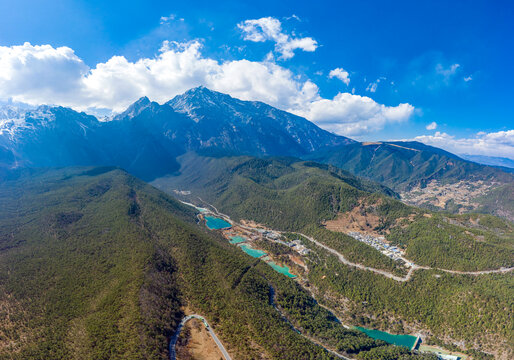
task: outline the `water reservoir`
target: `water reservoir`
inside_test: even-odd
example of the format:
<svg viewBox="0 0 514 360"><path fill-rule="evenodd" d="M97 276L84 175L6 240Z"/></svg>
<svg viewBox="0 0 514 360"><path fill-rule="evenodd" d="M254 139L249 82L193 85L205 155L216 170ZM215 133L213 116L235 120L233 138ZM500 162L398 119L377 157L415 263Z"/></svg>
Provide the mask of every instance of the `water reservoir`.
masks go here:
<svg viewBox="0 0 514 360"><path fill-rule="evenodd" d="M272 262L268 262L268 266L269 265L275 270L278 272L291 278L295 278L297 276L291 273L289 267L285 266L282 267L274 262L270 261Z"/></svg>
<svg viewBox="0 0 514 360"><path fill-rule="evenodd" d="M261 250L254 249L247 245L240 245L241 249L246 253L251 256L255 258L259 258L265 255L267 253Z"/></svg>
<svg viewBox="0 0 514 360"><path fill-rule="evenodd" d="M222 229L226 229L231 227L231 224L224 220L223 219L210 216L205 216L206 224L207 227L212 230Z"/></svg>
<svg viewBox="0 0 514 360"><path fill-rule="evenodd" d="M246 241L247 240L243 237L239 236L231 236L229 242L232 244L236 244L241 243Z"/></svg>
<svg viewBox="0 0 514 360"><path fill-rule="evenodd" d="M406 347L410 349L414 346L417 340L417 336L407 335L396 335L381 331L377 330L374 330L356 326L355 328L363 332L373 339L377 339L382 340L390 344Z"/></svg>

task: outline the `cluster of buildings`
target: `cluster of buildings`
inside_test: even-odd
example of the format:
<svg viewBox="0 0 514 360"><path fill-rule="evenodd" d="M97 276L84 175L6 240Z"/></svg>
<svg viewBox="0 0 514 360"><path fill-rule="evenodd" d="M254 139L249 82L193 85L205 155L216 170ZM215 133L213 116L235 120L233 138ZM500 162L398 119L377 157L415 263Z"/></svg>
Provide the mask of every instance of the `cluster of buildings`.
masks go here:
<svg viewBox="0 0 514 360"><path fill-rule="evenodd" d="M293 250L297 252L301 255L306 255L308 254L310 250L303 245L300 239L297 239L290 242L288 242L281 240L282 236L278 233L273 231L267 230L259 230L263 236L267 238L268 240L276 242L289 247Z"/></svg>
<svg viewBox="0 0 514 360"><path fill-rule="evenodd" d="M271 240L275 241L279 239L280 238L280 234L276 232L268 230L263 230L262 233L263 236Z"/></svg>
<svg viewBox="0 0 514 360"><path fill-rule="evenodd" d="M362 234L358 232L350 232L347 234L355 239L365 243L373 247L395 261L404 261L403 257L403 251L396 246L392 246L388 244L383 236L375 237L366 234ZM406 266L412 266L412 263L406 262Z"/></svg>
<svg viewBox="0 0 514 360"><path fill-rule="evenodd" d="M306 255L311 251L303 245L299 239L297 239L287 243L285 244L290 247L293 250L297 252L301 255Z"/></svg>

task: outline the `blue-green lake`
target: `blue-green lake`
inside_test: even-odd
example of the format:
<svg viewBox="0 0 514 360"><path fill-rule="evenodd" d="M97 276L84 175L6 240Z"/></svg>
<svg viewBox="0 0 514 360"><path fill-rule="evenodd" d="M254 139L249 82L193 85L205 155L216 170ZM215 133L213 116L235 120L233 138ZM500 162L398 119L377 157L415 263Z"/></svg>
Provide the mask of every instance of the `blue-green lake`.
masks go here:
<svg viewBox="0 0 514 360"><path fill-rule="evenodd" d="M265 255L267 253L261 250L254 249L247 245L240 245L241 249L246 253L251 256L255 258L259 258Z"/></svg>
<svg viewBox="0 0 514 360"><path fill-rule="evenodd" d="M417 337L410 335L396 335L381 331L377 330L368 329L361 327L356 326L355 328L363 332L373 339L377 339L382 340L390 344L406 347L410 349L416 344Z"/></svg>
<svg viewBox="0 0 514 360"><path fill-rule="evenodd" d="M269 265L276 271L291 278L295 278L297 276L295 275L290 273L290 271L289 267L285 266L282 267L274 262L270 261L272 262L268 262L268 266Z"/></svg>
<svg viewBox="0 0 514 360"><path fill-rule="evenodd" d="M206 224L207 227L212 230L215 229L226 229L231 227L231 224L224 220L223 219L210 216L205 216Z"/></svg>
<svg viewBox="0 0 514 360"><path fill-rule="evenodd" d="M243 237L239 236L231 236L229 242L232 244L236 244L241 243L246 241L247 240Z"/></svg>

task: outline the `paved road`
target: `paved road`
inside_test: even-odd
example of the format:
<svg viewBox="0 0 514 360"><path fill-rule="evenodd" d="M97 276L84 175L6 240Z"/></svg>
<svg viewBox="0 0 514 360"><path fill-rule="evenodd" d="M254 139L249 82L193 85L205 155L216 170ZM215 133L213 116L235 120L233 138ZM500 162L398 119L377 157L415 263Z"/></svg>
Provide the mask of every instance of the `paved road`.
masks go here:
<svg viewBox="0 0 514 360"><path fill-rule="evenodd" d="M342 254L318 241L313 238L301 233L296 233L295 231L294 235L295 234L299 235L303 237L336 256L339 260L341 262L349 266L355 267L364 270L368 270L392 279L397 281L404 282L409 281L415 268L415 266L411 267L409 271L405 277L400 277L386 271L365 266L361 264L351 262L345 258Z"/></svg>
<svg viewBox="0 0 514 360"><path fill-rule="evenodd" d="M193 314L194 315L189 315L183 318L176 331L170 340L169 346L170 360L176 360L176 355L175 346L181 331L185 324L191 319L195 318L201 320L220 350L223 356L227 360L232 360L230 356L219 339L214 332L209 324L205 318L199 315Z"/></svg>
<svg viewBox="0 0 514 360"><path fill-rule="evenodd" d="M355 267L360 269L374 272L399 282L405 282L410 280L414 272L414 271L422 269L427 270L433 269L453 274L467 275L476 276L485 274L506 273L514 270L514 267L496 269L479 271L463 271L444 269L418 265L407 259L401 257L402 261L413 263L408 272L404 277L398 276L386 271L366 266L358 263L354 263L346 259L342 254L318 241L313 238L301 233L292 232L303 237L320 247L331 253L337 257L339 261L349 266ZM228 215L221 213L212 205L198 198L204 203L214 209L213 214L223 218L232 224L236 224L240 227L251 231L255 231L255 229L244 225L235 223ZM283 233L285 232L273 230L276 232ZM188 205L192 205L193 204L182 202Z"/></svg>
<svg viewBox="0 0 514 360"><path fill-rule="evenodd" d="M353 267L374 272L400 282L405 282L410 280L414 271L421 269L428 270L432 269L454 274L469 275L475 276L485 274L502 273L506 273L514 270L514 267L506 268L503 267L499 269L479 271L462 271L428 267L415 264L410 268L406 276L400 277L386 271L365 266L361 264L351 262L348 260L341 254L335 250L304 234L300 233L294 233L301 236L337 256L340 261L345 264ZM402 258L406 262L412 262L412 261Z"/></svg>

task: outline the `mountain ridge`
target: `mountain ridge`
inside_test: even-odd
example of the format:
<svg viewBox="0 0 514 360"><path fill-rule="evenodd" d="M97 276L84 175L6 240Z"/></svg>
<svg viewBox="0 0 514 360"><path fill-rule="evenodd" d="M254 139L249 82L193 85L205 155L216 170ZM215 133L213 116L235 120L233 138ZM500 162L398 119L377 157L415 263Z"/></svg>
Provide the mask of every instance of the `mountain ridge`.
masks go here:
<svg viewBox="0 0 514 360"><path fill-rule="evenodd" d="M161 104L143 96L109 121L101 121L90 115L61 107L42 106L32 109L18 109L8 107L0 113L0 169L4 170L19 166L94 166L113 165L118 166L147 181L179 171L178 157L190 151L217 153L221 155L278 156L290 156L332 165L357 175L381 183L405 195L412 204L445 209L456 212L473 210L480 206L470 202L473 182L480 181L483 193L513 181L514 177L501 169L477 164L441 149L415 142L384 141L380 142L360 142L325 131L306 119L257 101L245 101L202 87L196 87ZM467 193L462 195L463 201L441 204L432 200L428 201L429 192L418 199L411 196L419 188L423 192L429 186L446 187L443 192L453 191L447 184L463 183ZM503 204L497 213L513 220L514 214L510 204ZM480 209L491 209L489 204Z"/></svg>
<svg viewBox="0 0 514 360"><path fill-rule="evenodd" d="M0 126L0 145L4 167L24 166L111 165L120 166L146 180L177 170L175 158L188 151L213 148L251 155L301 155L330 144L339 145L354 142L347 138L329 133L305 119L274 108L262 103L242 101L202 87L193 89L161 105L144 96L132 104L123 112L113 117L111 121L100 121L95 117L66 108L45 106L26 111L10 111ZM68 143L69 147L52 151L51 144ZM79 151L68 156L59 153L73 152L74 144L80 145ZM187 114L187 108L195 108L196 114ZM168 164L161 169L158 162ZM221 111L213 113L213 106ZM15 161L8 162L13 156Z"/></svg>

